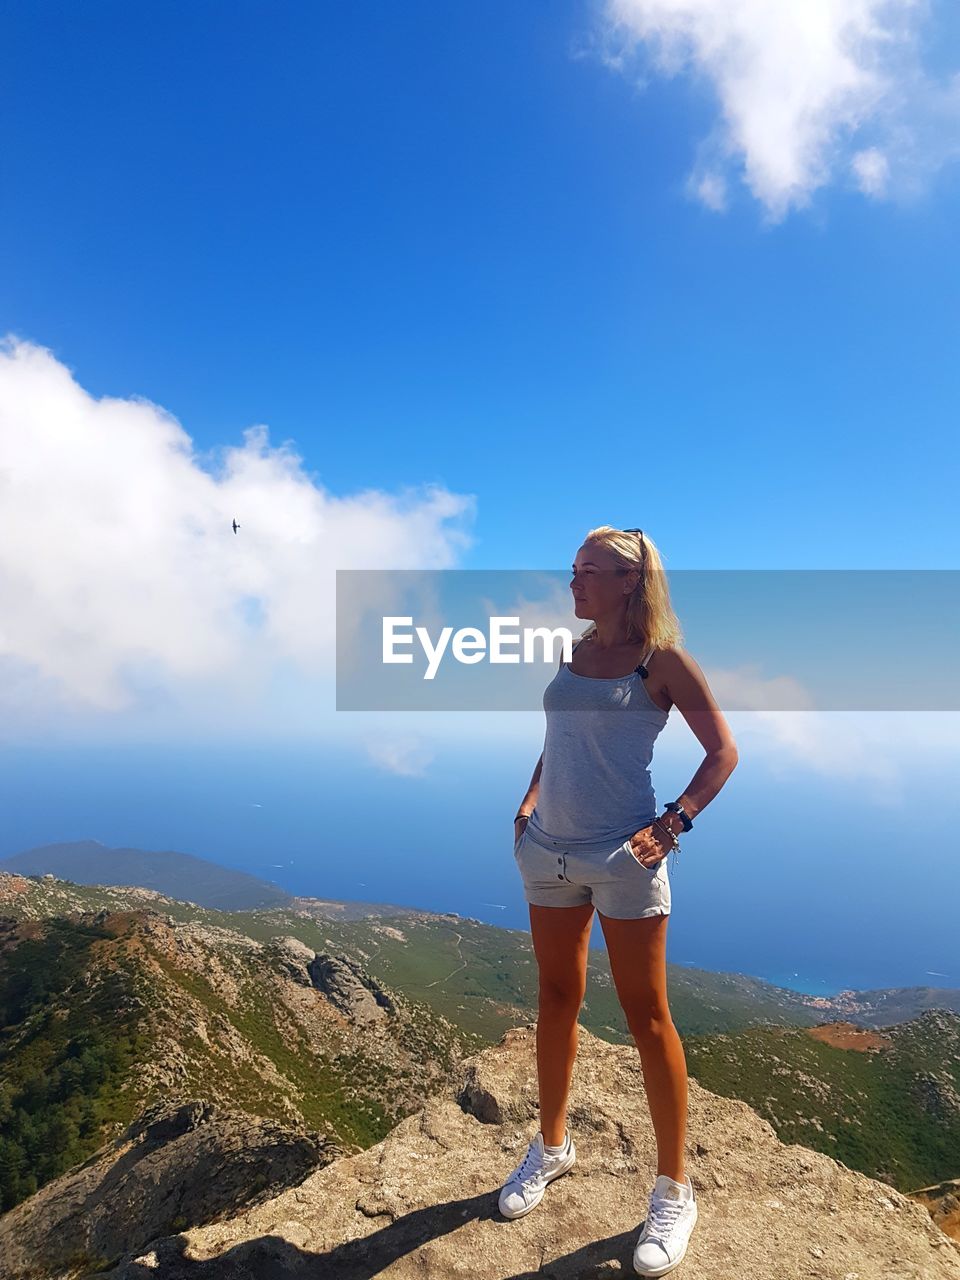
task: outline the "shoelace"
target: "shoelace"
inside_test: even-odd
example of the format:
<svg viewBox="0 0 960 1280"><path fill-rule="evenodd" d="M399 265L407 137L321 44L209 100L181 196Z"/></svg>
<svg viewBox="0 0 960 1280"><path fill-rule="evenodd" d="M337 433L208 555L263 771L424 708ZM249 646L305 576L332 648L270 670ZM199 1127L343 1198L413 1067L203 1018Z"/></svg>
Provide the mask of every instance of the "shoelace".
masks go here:
<svg viewBox="0 0 960 1280"><path fill-rule="evenodd" d="M645 1235L645 1239L656 1239L664 1244L672 1229L683 1210L684 1201L663 1197L651 1196Z"/></svg>
<svg viewBox="0 0 960 1280"><path fill-rule="evenodd" d="M535 1145L531 1145L520 1166L516 1176L518 1181L525 1186L531 1186L538 1180L544 1169L544 1164L537 1165L538 1151ZM529 1165L532 1172L526 1172Z"/></svg>

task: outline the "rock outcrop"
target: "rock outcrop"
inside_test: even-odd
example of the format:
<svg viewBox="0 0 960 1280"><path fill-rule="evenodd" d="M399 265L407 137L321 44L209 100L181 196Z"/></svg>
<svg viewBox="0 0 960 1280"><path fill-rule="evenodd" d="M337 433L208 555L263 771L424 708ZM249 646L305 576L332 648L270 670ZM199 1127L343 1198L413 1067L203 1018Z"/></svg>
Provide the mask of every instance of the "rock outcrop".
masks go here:
<svg viewBox="0 0 960 1280"><path fill-rule="evenodd" d="M534 1025L509 1030L497 1044L462 1062L459 1086L437 1095L398 1124L383 1141L357 1154L341 1156L268 1200L245 1207L233 1216L158 1239L102 1273L112 1280L309 1277L313 1280L368 1280L373 1274L395 1280L491 1280L541 1275L566 1280L633 1275L631 1257L658 1165L639 1055L631 1046L613 1046L582 1029L568 1112L579 1160L572 1171L551 1185L541 1206L522 1220L506 1221L497 1212L498 1189L539 1126ZM805 1146L782 1144L769 1124L747 1105L706 1091L691 1077L685 1162L698 1198L700 1216L678 1276L719 1280L960 1280L960 1248L937 1227L922 1204Z"/></svg>
<svg viewBox="0 0 960 1280"><path fill-rule="evenodd" d="M328 998L331 1003L355 1023L364 1026L381 1020L396 1012L394 1003L386 993L359 965L347 958L326 953L318 953L307 967L315 987Z"/></svg>
<svg viewBox="0 0 960 1280"><path fill-rule="evenodd" d="M91 1263L113 1261L159 1236L197 1224L234 1216L238 1210L274 1199L281 1190L296 1185L311 1171L343 1154L341 1147L325 1142L322 1135L300 1131L241 1113L229 1113L206 1102L153 1106L120 1136L73 1170L42 1187L38 1192L0 1217L0 1278L14 1280L81 1275Z"/></svg>

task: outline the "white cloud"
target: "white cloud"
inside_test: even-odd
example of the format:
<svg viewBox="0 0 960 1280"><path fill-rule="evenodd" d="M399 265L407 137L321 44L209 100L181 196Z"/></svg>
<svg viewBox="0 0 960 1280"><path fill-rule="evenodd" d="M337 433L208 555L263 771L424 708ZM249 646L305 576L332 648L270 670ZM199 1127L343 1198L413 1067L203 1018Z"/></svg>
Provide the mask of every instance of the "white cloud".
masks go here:
<svg viewBox="0 0 960 1280"><path fill-rule="evenodd" d="M388 732L366 739L366 749L370 760L382 771L399 776L422 777L427 774L435 759L435 753L428 741L409 733L397 734Z"/></svg>
<svg viewBox="0 0 960 1280"><path fill-rule="evenodd" d="M951 785L960 746L960 715L940 712L865 712L761 710L762 698L757 697L757 711L732 711L726 716L738 748L739 763L732 781L751 794L776 782L791 790L804 786L822 796L824 783L833 785L838 795L850 799L854 814L859 807L906 812L916 803L917 786L939 788ZM654 775L675 777L679 769L694 772L701 754L699 744L676 709L657 749L659 762ZM722 672L706 672L712 689L716 690L722 683Z"/></svg>
<svg viewBox="0 0 960 1280"><path fill-rule="evenodd" d="M689 185L696 197L709 208L716 212L723 212L728 204L727 183L723 175L715 172L706 172L699 175L691 175Z"/></svg>
<svg viewBox="0 0 960 1280"><path fill-rule="evenodd" d="M738 748L742 756L755 755L776 776L785 781L796 778L798 770L833 780L842 785L855 779L861 787L860 799L875 807L899 807L903 800L903 763L897 752L898 739L893 729L899 717L850 716L845 713L798 713L761 711L738 719Z"/></svg>
<svg viewBox="0 0 960 1280"><path fill-rule="evenodd" d="M881 196L886 189L889 179L889 164L885 155L874 147L856 153L852 158L851 166L856 176L860 189L866 194L874 196Z"/></svg>
<svg viewBox="0 0 960 1280"><path fill-rule="evenodd" d="M92 398L48 349L10 337L0 345L0 708L0 742L176 740L325 738L385 773L420 778L464 743L499 766L506 744L529 752L527 779L542 745L543 713L447 715L425 712L336 714L333 705L335 568L451 568L470 542L463 526L474 514L474 499L431 486L394 495L373 489L341 497L324 488L288 443L273 448L263 425L244 431L244 444L201 455L175 417L146 399ZM767 679L747 667L706 672L719 703L755 709L729 715L741 748L741 779L751 758L773 768L869 781L881 803L895 796L905 761L931 775L956 759L957 716L927 715L849 716L810 712L811 696L791 678ZM527 624L556 625L558 617L579 634L566 589L548 592L539 598L489 602L494 613L521 614ZM670 751L698 756L699 745L676 711L664 739Z"/></svg>
<svg viewBox="0 0 960 1280"><path fill-rule="evenodd" d="M791 784L797 769L833 780L843 788L848 781L857 783L857 803L909 812L916 810L918 789L933 787L938 792L952 785L960 744L960 716L953 712L901 712L760 713L743 718L738 739L753 751L753 744L765 751L764 760L774 774Z"/></svg>
<svg viewBox="0 0 960 1280"><path fill-rule="evenodd" d="M861 191L875 198L893 191L916 195L931 172L960 155L960 77L941 85L922 65L919 34L930 11L929 0L676 0L605 0L603 10L604 64L626 72L633 52L645 53L658 73L671 77L686 71L709 86L719 110L715 129L703 144L688 183L690 191L712 210L725 208L725 178L737 171L773 221L781 219L790 208L807 206L814 191L849 171Z"/></svg>
<svg viewBox="0 0 960 1280"><path fill-rule="evenodd" d="M84 721L93 737L106 719L130 729L164 725L169 737L200 727L219 737L234 723L252 727L266 704L280 733L284 711L294 708L305 722L324 708L309 705L309 682L334 670L336 568L444 568L454 566L471 540L463 527L474 514L474 499L433 486L392 494L369 488L347 497L333 494L308 472L289 442L271 447L265 425L246 428L243 443L199 456L188 433L166 409L143 399L93 398L48 349L9 335L0 344L0 708L0 736L7 741L57 737L70 722Z"/></svg>

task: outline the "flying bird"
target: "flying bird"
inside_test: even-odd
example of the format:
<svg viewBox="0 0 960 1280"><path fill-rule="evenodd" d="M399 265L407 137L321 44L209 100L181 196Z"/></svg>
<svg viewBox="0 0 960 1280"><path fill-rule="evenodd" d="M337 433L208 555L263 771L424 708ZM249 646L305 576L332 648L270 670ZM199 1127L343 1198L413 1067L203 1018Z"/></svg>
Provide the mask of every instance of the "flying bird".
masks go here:
<svg viewBox="0 0 960 1280"><path fill-rule="evenodd" d="M238 524L234 518L232 526L235 534L240 526Z"/></svg>

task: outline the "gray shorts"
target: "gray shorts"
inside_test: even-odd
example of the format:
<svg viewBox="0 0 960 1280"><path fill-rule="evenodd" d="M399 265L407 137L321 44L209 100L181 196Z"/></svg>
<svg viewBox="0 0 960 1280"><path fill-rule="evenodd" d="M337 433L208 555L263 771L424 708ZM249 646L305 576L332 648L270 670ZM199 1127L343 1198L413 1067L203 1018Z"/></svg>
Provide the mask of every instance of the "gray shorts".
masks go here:
<svg viewBox="0 0 960 1280"><path fill-rule="evenodd" d="M605 916L620 919L631 919L671 913L671 895L666 856L651 867L644 866L631 851L630 838L608 851L597 853L578 853L569 851L560 844L548 849L528 835L526 825L514 848L514 855L521 875L526 901L535 905L555 907L571 907L592 903Z"/></svg>

